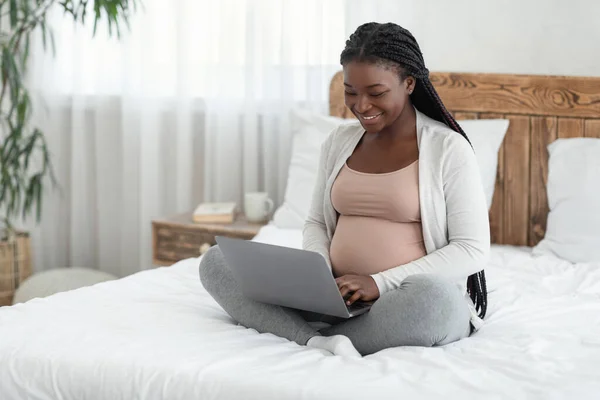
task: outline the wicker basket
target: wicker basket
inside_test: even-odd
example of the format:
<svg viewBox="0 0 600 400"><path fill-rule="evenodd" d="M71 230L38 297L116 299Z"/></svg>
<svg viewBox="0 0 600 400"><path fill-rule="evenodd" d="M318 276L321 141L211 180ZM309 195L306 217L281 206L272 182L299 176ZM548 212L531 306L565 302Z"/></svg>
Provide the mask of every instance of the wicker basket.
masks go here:
<svg viewBox="0 0 600 400"><path fill-rule="evenodd" d="M11 305L14 294L21 282L31 275L31 264L30 241L28 234L24 233L19 233L12 241L0 240L0 306Z"/></svg>

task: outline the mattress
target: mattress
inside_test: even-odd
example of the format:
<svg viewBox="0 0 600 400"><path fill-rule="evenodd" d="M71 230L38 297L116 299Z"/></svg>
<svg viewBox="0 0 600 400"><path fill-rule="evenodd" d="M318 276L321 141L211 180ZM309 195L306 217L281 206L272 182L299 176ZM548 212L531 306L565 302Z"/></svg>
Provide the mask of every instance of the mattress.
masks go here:
<svg viewBox="0 0 600 400"><path fill-rule="evenodd" d="M462 341L438 348L407 347L388 349L361 359L351 359L326 354L320 350L307 348L271 334L263 334L236 324L203 289L198 278L198 259L187 259L172 266L144 271L120 280L100 284L0 309L0 399L278 399L438 399L442 396L447 399L582 399L599 398L600 385L600 264L573 264L551 257L533 257L529 248L494 246L488 270L489 310L485 325L477 333ZM301 231L279 229L267 225L254 240L293 247L301 246Z"/></svg>

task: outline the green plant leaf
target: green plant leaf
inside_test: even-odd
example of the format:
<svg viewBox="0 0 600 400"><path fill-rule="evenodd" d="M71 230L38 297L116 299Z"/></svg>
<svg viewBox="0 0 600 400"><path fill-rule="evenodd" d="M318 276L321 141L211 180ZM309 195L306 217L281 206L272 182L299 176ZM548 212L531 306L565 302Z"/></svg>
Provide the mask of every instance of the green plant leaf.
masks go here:
<svg viewBox="0 0 600 400"><path fill-rule="evenodd" d="M53 55L56 54L56 45L55 41L54 32L51 30L49 30L50 42L51 47L51 51Z"/></svg>
<svg viewBox="0 0 600 400"><path fill-rule="evenodd" d="M9 10L10 18L10 23L11 29L14 29L17 24L18 12L17 1L15 0L10 0Z"/></svg>
<svg viewBox="0 0 600 400"><path fill-rule="evenodd" d="M24 204L23 206L21 215L23 219L26 219L28 212L30 209L33 203L34 196L33 195L34 187L32 183L32 181L31 180L28 186L27 186Z"/></svg>
<svg viewBox="0 0 600 400"><path fill-rule="evenodd" d="M30 9L31 11L30 5L30 1L21 1L20 4L22 8L22 11L23 15L30 15Z"/></svg>
<svg viewBox="0 0 600 400"><path fill-rule="evenodd" d="M30 99L28 93L25 91L22 92L21 98L17 105L17 120L23 124L21 125L24 125L29 115L28 116L28 111L30 107Z"/></svg>
<svg viewBox="0 0 600 400"><path fill-rule="evenodd" d="M21 85L21 75L14 58L14 54L10 51L8 47L2 47L2 67L3 83L5 86L8 82L8 87L11 99L11 106L15 105L18 101L19 92ZM2 91L4 94L5 88L4 86Z"/></svg>
<svg viewBox="0 0 600 400"><path fill-rule="evenodd" d="M21 53L21 58L20 67L24 70L26 69L27 65L27 60L29 59L30 45L30 37L28 34L25 39L25 44L24 42L23 50Z"/></svg>
<svg viewBox="0 0 600 400"><path fill-rule="evenodd" d="M38 136L34 134L30 136L30 138L28 142L23 149L22 148L21 154L24 158L24 169L26 172L29 168L29 164L30 158L33 153Z"/></svg>
<svg viewBox="0 0 600 400"><path fill-rule="evenodd" d="M36 220L39 222L41 220L42 206L42 202L43 184L41 179L40 178L39 183L39 184L37 188L36 205Z"/></svg>
<svg viewBox="0 0 600 400"><path fill-rule="evenodd" d="M47 28L45 20L44 20L40 22L41 31L42 35L42 42L44 50L48 49L47 48Z"/></svg>

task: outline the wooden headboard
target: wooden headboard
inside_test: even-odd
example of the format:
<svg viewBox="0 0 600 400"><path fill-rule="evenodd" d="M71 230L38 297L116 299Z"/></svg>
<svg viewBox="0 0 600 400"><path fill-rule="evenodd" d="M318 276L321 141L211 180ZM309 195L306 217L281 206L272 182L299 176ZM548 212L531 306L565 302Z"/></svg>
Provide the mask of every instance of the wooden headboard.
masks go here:
<svg viewBox="0 0 600 400"><path fill-rule="evenodd" d="M448 110L452 112L456 119L476 119L505 118L510 120L509 129L499 153L498 171L493 202L490 213L492 243L530 246L537 244L544 237L548 210L546 188L548 165L547 145L558 138L585 137L600 138L600 78L552 76L457 73L432 73L430 78ZM343 73L339 71L332 79L330 87L330 115L352 119L352 114L344 105Z"/></svg>

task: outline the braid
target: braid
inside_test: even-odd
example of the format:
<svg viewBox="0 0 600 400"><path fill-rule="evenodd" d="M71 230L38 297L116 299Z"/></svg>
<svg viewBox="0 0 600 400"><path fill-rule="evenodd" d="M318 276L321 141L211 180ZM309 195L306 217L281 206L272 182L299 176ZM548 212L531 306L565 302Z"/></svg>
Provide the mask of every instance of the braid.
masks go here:
<svg viewBox="0 0 600 400"><path fill-rule="evenodd" d="M425 65L424 59L417 41L409 31L393 23L387 23L383 24L372 22L359 26L346 42L346 45L340 56L340 61L343 66L352 61L372 63L388 68L397 70L402 81L409 75L416 79L415 89L411 95L412 104L421 112L433 119L443 123L461 135L470 143L466 134L444 105L429 78L429 72ZM484 270L467 277L467 291L477 310L480 318L484 318L487 310L487 290Z"/></svg>

